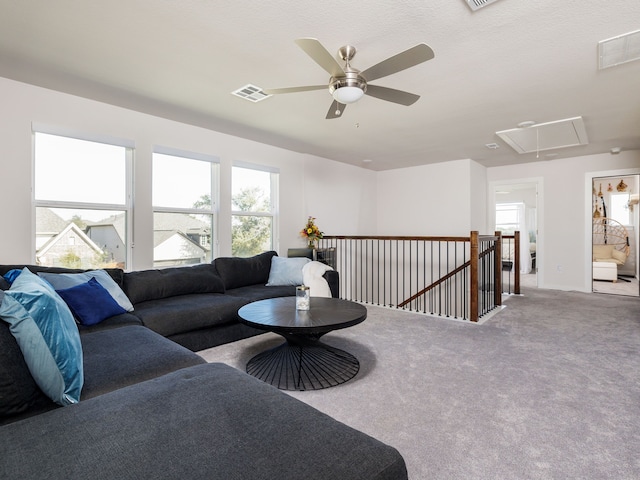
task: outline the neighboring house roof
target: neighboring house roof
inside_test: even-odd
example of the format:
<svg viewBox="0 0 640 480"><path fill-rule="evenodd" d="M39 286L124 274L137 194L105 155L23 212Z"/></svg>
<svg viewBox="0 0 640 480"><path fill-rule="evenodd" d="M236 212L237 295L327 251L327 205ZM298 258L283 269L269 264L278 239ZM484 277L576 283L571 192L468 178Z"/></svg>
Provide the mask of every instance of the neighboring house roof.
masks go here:
<svg viewBox="0 0 640 480"><path fill-rule="evenodd" d="M188 214L180 213L163 213L161 214L154 214L154 231L179 231L189 233L210 233L211 227L208 223L203 222ZM88 229L95 227L113 226L120 238L124 243L126 227L125 222L125 213L113 215L102 220L94 222L87 222Z"/></svg>
<svg viewBox="0 0 640 480"><path fill-rule="evenodd" d="M70 222L64 229L50 239L38 250L37 255L39 257L43 256L62 238L70 231L76 234L78 238L92 249L98 254L102 254L103 252L101 248L97 245L74 223Z"/></svg>
<svg viewBox="0 0 640 480"><path fill-rule="evenodd" d="M47 235L45 234L55 235L66 227L69 222L65 220L54 212L49 208L36 208L36 218L37 234L40 235Z"/></svg>
<svg viewBox="0 0 640 480"><path fill-rule="evenodd" d="M160 232L154 232L154 263L160 265L169 263L170 264L177 262L181 264L190 263L199 263L202 259L207 258L208 250L192 240L185 233L178 231L162 231Z"/></svg>
<svg viewBox="0 0 640 480"><path fill-rule="evenodd" d="M93 227L113 227L123 243L125 243L126 233L125 235L126 230L125 213L116 214L99 221L93 222L87 222L87 230L89 230Z"/></svg>
<svg viewBox="0 0 640 480"><path fill-rule="evenodd" d="M188 214L180 213L166 213L154 214L154 230L163 231L176 230L184 232L205 232L209 233L211 229L211 225L196 218Z"/></svg>
<svg viewBox="0 0 640 480"><path fill-rule="evenodd" d="M194 241L182 232L177 230L164 230L160 231L156 230L154 233L154 248L160 245L168 240L172 237L176 235L182 237L182 239L203 252L209 251L206 248Z"/></svg>

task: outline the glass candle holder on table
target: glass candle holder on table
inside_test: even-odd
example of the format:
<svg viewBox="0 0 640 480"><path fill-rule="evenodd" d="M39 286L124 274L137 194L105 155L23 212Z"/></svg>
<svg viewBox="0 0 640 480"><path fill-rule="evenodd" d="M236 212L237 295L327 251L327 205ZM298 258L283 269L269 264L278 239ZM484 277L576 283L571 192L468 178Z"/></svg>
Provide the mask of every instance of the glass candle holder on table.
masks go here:
<svg viewBox="0 0 640 480"><path fill-rule="evenodd" d="M296 287L296 310L309 310L310 306L310 290L308 286L302 285Z"/></svg>

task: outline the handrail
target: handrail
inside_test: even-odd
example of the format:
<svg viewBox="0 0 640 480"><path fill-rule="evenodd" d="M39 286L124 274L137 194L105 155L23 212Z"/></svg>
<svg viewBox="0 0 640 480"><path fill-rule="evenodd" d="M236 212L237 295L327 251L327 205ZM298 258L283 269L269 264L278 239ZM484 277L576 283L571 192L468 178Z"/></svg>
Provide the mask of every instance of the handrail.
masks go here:
<svg viewBox="0 0 640 480"><path fill-rule="evenodd" d="M463 264L431 284L398 305L398 307L403 307L412 301L418 298L439 285L443 283L454 276L459 273L466 268L470 266L470 261L468 261Z"/></svg>
<svg viewBox="0 0 640 480"><path fill-rule="evenodd" d="M501 304L502 292L501 233L496 231L494 235L481 235L472 231L469 236L435 236L339 235L325 236L320 242L318 252L331 257L334 268L341 270L341 297L350 300L458 318L475 321Z"/></svg>
<svg viewBox="0 0 640 480"><path fill-rule="evenodd" d="M329 236L325 235L322 239L339 239L343 240L347 239L354 240L392 240L409 241L413 240L436 241L453 241L462 242L471 240L469 236L372 236L340 235L333 235Z"/></svg>

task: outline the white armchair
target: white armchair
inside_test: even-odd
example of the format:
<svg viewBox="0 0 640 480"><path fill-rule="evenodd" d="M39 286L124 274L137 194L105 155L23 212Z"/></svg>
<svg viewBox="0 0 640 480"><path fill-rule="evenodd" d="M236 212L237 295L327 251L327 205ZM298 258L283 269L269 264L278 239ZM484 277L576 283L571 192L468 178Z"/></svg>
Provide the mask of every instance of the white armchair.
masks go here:
<svg viewBox="0 0 640 480"><path fill-rule="evenodd" d="M617 265L622 265L626 262L627 256L625 252L618 250L612 245L608 245L593 245L593 262L605 262L614 263Z"/></svg>
<svg viewBox="0 0 640 480"><path fill-rule="evenodd" d="M593 261L592 276L594 280L609 280L616 283L618 277L617 266L622 266L626 262L627 256L625 252L617 250L613 245L608 245L593 245Z"/></svg>

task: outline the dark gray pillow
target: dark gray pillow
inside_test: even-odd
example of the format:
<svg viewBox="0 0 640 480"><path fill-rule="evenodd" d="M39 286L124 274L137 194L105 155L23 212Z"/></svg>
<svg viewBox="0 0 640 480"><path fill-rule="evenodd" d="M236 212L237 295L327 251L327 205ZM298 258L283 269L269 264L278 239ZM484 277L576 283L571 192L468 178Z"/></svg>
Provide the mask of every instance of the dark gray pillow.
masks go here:
<svg viewBox="0 0 640 480"><path fill-rule="evenodd" d="M230 289L259 284L265 285L268 282L272 258L278 254L274 251L270 251L255 256L246 258L236 257L219 257L214 260L214 264L218 272L224 283L225 289Z"/></svg>
<svg viewBox="0 0 640 480"><path fill-rule="evenodd" d="M211 264L200 264L195 266L177 267L155 270L145 270L125 273L123 289L129 299L134 305L146 301L181 295L203 293L224 293L225 289L221 278Z"/></svg>

